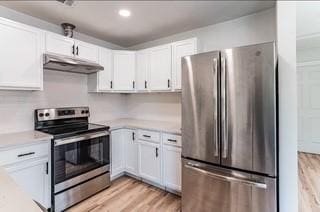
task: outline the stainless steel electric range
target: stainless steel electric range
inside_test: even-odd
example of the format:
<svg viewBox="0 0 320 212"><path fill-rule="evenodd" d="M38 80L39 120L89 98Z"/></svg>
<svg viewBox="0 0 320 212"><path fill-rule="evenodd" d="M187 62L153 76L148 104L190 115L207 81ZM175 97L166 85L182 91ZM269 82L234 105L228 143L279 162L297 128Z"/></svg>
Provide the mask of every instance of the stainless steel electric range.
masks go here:
<svg viewBox="0 0 320 212"><path fill-rule="evenodd" d="M52 211L62 211L106 188L110 186L110 156L109 149L110 147L108 126L92 124L87 121L90 114L88 107L75 107L73 108L57 108L39 109L35 110L35 129L49 134L53 135L51 147L51 175Z"/></svg>

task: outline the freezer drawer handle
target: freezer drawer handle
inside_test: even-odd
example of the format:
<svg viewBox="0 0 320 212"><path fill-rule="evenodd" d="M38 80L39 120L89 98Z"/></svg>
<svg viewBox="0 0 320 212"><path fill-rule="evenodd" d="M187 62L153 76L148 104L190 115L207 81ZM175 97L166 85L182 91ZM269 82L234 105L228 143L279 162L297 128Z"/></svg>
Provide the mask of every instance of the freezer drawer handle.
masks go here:
<svg viewBox="0 0 320 212"><path fill-rule="evenodd" d="M239 183L245 184L249 186L252 186L263 189L267 189L267 185L264 183L257 182L245 179L235 178L237 177L226 176L215 173L209 172L200 168L198 168L198 166L199 165L188 162L185 166L186 168L191 169L195 171L200 172L210 177L211 177L225 181Z"/></svg>

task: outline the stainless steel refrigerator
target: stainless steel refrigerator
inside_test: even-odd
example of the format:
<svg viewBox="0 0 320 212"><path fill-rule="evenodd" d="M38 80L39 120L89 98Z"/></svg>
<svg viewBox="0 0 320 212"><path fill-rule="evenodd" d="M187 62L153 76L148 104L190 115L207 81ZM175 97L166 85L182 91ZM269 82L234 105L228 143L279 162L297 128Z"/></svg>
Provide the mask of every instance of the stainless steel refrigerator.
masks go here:
<svg viewBox="0 0 320 212"><path fill-rule="evenodd" d="M221 212L274 212L278 210L277 197L277 90L277 77L275 43L262 44L235 48L205 53L184 57L182 61L182 211Z"/></svg>

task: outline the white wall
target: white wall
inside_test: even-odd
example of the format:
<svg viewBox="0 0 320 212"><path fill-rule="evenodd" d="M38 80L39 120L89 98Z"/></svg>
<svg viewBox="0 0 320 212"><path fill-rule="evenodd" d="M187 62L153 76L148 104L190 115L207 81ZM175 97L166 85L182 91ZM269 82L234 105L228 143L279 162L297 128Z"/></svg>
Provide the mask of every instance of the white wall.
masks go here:
<svg viewBox="0 0 320 212"><path fill-rule="evenodd" d="M268 42L274 41L276 40L275 9L273 8L261 12L222 23L178 34L168 37L134 46L130 49L141 49L163 44L192 37L198 37L198 46L199 52L202 52L232 47ZM155 119L160 118L164 120L176 120L180 122L181 112L181 107L180 94L139 94L141 95L131 94L127 100L127 107L130 115L136 118Z"/></svg>
<svg viewBox="0 0 320 212"><path fill-rule="evenodd" d="M272 8L267 10L225 22L189 31L177 34L171 36L137 45L130 47L130 49L136 50L146 48L179 40L181 40L193 37L198 37L198 46L199 52L203 52L222 49L232 47L254 44L273 41L275 40L276 31L275 20L275 10L276 9Z"/></svg>
<svg viewBox="0 0 320 212"><path fill-rule="evenodd" d="M140 119L152 120L169 121L181 123L181 93L169 93L157 94L151 93L153 94L134 94L128 95L127 100L127 113L128 117Z"/></svg>
<svg viewBox="0 0 320 212"><path fill-rule="evenodd" d="M34 113L34 109L39 108L77 106L89 106L91 113L90 121L92 122L126 117L125 109L126 101L125 95L117 94L96 94L88 93L87 88L87 77L84 75L69 73L49 71L44 71L44 91L36 91L32 92L28 91L0 91L0 133L4 133L28 130L32 130L34 126L34 121L33 117Z"/></svg>
<svg viewBox="0 0 320 212"><path fill-rule="evenodd" d="M285 212L298 212L298 178L297 155L297 94L296 61L296 3L291 1L277 1L277 30L278 52L279 87L279 177L280 211Z"/></svg>

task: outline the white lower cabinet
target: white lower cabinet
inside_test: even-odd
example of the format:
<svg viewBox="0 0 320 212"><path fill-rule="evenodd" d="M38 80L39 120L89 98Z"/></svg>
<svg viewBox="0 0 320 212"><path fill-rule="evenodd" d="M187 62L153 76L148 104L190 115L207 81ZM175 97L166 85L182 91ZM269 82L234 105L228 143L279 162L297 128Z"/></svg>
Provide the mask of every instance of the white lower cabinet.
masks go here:
<svg viewBox="0 0 320 212"><path fill-rule="evenodd" d="M23 190L34 200L40 204L45 208L50 208L50 182L49 155L49 151L50 141L43 141L42 143L25 146L10 148L11 149L0 150L0 155L3 155L0 158L0 165L4 167L7 172L20 187Z"/></svg>
<svg viewBox="0 0 320 212"><path fill-rule="evenodd" d="M124 144L125 160L125 171L131 174L136 176L139 174L138 169L138 144L136 139L135 138L135 131L133 130L129 130L129 129L123 131Z"/></svg>
<svg viewBox="0 0 320 212"><path fill-rule="evenodd" d="M143 141L139 140L139 166L140 176L145 179L153 182L159 184L161 184L161 157L160 144L152 143L153 142Z"/></svg>
<svg viewBox="0 0 320 212"><path fill-rule="evenodd" d="M111 152L111 178L113 179L126 173L136 176L155 184L163 188L174 191L181 192L181 136L172 134L161 133L147 130L119 129L111 132Z"/></svg>
<svg viewBox="0 0 320 212"><path fill-rule="evenodd" d="M9 166L5 169L13 179L23 190L29 194L32 199L39 203L46 208L50 208L49 194L49 186L48 163L48 158L43 158L45 159L40 159L32 161L29 161Z"/></svg>
<svg viewBox="0 0 320 212"><path fill-rule="evenodd" d="M181 148L179 147L171 146L167 145L163 145L163 183L165 187L178 191L181 191Z"/></svg>
<svg viewBox="0 0 320 212"><path fill-rule="evenodd" d="M111 132L111 177L112 179L119 175L123 173L125 164L124 161L124 154L123 135L123 131L121 128L120 130L116 130Z"/></svg>

